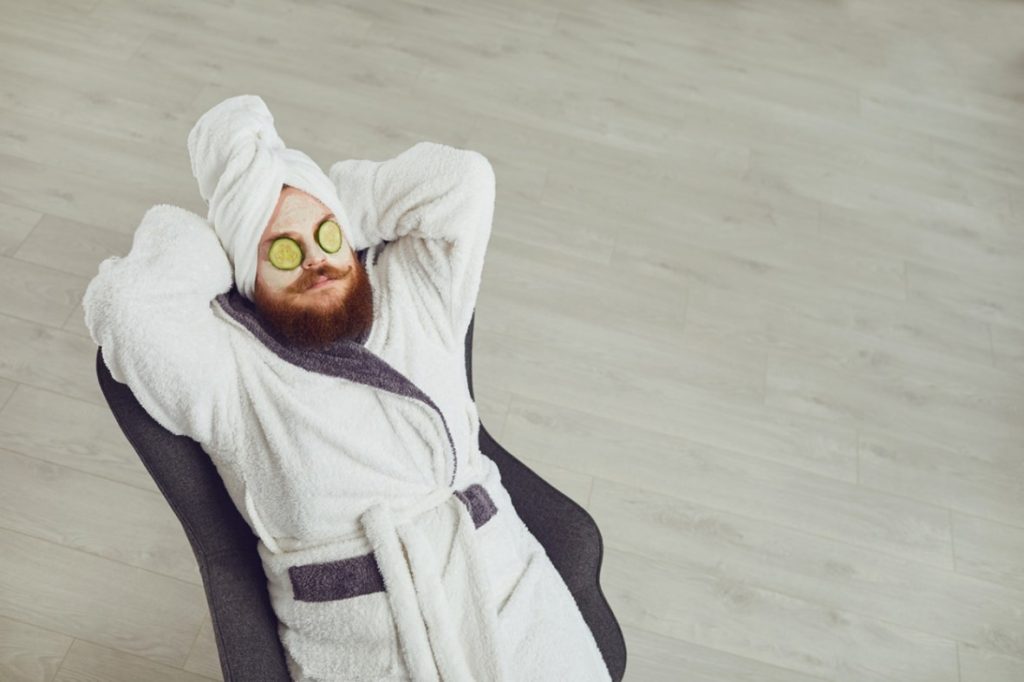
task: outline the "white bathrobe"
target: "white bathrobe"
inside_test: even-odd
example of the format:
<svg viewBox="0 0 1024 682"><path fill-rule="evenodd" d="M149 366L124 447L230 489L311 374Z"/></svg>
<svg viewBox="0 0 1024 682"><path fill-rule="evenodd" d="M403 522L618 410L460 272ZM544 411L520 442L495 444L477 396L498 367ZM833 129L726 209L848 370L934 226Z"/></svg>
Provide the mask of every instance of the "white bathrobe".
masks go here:
<svg viewBox="0 0 1024 682"><path fill-rule="evenodd" d="M212 458L236 506L255 532L289 669L294 680L441 680L445 682L520 681L597 682L610 679L598 648L569 591L543 549L516 514L493 461L478 450L479 417L465 378L464 339L475 306L493 215L496 178L486 158L476 152L423 141L388 161L350 160L334 163L328 173L363 243L353 243L373 288L374 324L367 338L339 341L320 351L287 346L234 288L231 265L209 222L199 215L167 203L154 206L143 215L128 256L105 259L82 299L86 324L115 380L126 384L153 419L173 433L195 439Z"/></svg>

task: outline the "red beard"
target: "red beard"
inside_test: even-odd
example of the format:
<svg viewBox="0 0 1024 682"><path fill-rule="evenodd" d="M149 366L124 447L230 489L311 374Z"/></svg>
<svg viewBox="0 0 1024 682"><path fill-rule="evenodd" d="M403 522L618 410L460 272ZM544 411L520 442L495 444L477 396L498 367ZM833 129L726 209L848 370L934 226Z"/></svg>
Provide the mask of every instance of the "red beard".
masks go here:
<svg viewBox="0 0 1024 682"><path fill-rule="evenodd" d="M365 270L358 259L353 259L353 266L347 273L327 264L309 272L287 289L272 294L257 284L253 301L259 313L292 344L302 347L322 347L342 338L357 340L369 333L373 320L373 303L372 290ZM319 279L321 274L339 281L315 290L308 288Z"/></svg>

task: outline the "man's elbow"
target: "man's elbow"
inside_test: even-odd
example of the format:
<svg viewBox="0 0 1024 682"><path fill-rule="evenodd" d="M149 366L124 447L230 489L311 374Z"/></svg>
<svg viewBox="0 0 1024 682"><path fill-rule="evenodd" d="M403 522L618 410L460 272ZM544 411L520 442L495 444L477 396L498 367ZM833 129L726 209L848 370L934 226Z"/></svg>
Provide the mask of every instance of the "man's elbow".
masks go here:
<svg viewBox="0 0 1024 682"><path fill-rule="evenodd" d="M468 191L476 204L486 208L493 207L496 191L496 178L494 170L488 158L481 153L473 150L466 150L464 163L465 165L464 176Z"/></svg>

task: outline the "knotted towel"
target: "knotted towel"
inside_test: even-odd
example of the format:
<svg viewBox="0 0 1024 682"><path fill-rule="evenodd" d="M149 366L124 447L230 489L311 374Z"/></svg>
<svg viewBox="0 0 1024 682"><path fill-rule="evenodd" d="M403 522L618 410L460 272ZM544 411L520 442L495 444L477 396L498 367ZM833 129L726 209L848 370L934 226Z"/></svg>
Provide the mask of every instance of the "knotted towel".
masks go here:
<svg viewBox="0 0 1024 682"><path fill-rule="evenodd" d="M304 152L286 147L275 128L273 117L262 98L255 95L238 95L224 100L207 111L199 118L187 136L192 171L208 209L208 218L231 262L238 291L249 300L253 299L256 275L259 239L269 222L285 183L313 196L333 212L349 245L357 251L369 246L359 228L348 220L334 184L319 166Z"/></svg>

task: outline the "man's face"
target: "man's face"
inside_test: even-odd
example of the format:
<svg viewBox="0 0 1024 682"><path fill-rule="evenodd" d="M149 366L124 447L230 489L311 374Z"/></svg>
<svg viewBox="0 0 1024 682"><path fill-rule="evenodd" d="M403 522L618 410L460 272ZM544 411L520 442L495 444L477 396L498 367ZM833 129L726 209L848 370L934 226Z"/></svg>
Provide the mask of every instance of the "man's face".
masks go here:
<svg viewBox="0 0 1024 682"><path fill-rule="evenodd" d="M310 195L296 188L284 186L273 214L260 239L254 297L257 310L293 344L308 347L323 346L343 337L355 339L371 327L373 316L372 292L366 273L347 239L343 237L341 248L332 254L323 249L317 239L317 230L325 220L336 220L325 205ZM270 261L269 252L274 240L286 234L297 242L301 250L300 263L290 269L281 269ZM343 235L348 226L340 224Z"/></svg>

